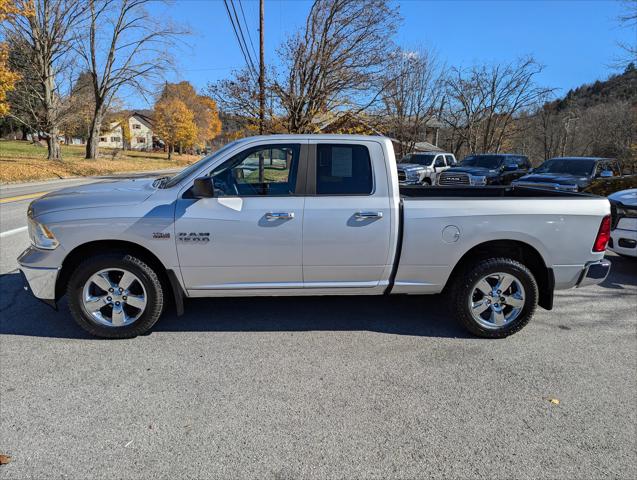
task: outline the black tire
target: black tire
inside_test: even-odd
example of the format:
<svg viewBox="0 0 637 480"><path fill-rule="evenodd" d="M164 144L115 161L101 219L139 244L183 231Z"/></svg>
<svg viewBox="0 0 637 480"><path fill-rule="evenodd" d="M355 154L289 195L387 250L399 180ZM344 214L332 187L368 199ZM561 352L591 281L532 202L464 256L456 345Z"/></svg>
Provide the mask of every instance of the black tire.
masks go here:
<svg viewBox="0 0 637 480"><path fill-rule="evenodd" d="M508 258L490 258L481 260L466 268L456 276L450 290L451 299L450 304L457 320L470 332L480 337L487 338L503 338L519 331L530 321L536 309L539 295L537 283L532 273L527 267L515 260ZM517 317L502 327L495 326L487 328L478 322L471 314L469 303L473 297L475 289L479 281L490 274L502 272L512 275L519 281L524 289L524 303Z"/></svg>
<svg viewBox="0 0 637 480"><path fill-rule="evenodd" d="M426 178L422 181L422 185L427 186L431 186L432 184L432 182L430 178Z"/></svg>
<svg viewBox="0 0 637 480"><path fill-rule="evenodd" d="M107 253L93 256L82 262L71 275L67 287L68 302L70 311L78 325L91 334L103 338L118 339L131 338L145 333L157 322L161 315L164 305L164 291L160 280L156 272L140 258L124 253ZM110 269L124 269L135 275L143 286L147 297L145 309L139 318L129 325L121 326L105 326L94 320L84 307L82 299L84 285L90 277L101 270Z"/></svg>

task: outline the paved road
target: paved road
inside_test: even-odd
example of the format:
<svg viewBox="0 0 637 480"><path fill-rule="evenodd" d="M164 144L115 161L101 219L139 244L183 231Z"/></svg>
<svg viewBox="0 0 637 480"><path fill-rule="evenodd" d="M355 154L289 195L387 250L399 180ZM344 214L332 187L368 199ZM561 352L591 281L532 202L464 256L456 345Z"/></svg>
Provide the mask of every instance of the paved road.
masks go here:
<svg viewBox="0 0 637 480"><path fill-rule="evenodd" d="M58 313L26 295L15 272L0 276L0 453L11 455L13 462L0 468L0 478L276 478L633 478L637 477L637 262L612 255L613 272L603 285L558 293L554 312L539 311L532 323L519 333L505 340L483 340L466 336L444 310L444 297L412 298L201 299L187 301L187 314L179 319L170 311L149 335L126 341L107 341L90 338L69 319L64 301Z"/></svg>
<svg viewBox="0 0 637 480"><path fill-rule="evenodd" d="M18 255L29 243L26 224L26 213L29 203L34 199L48 192L89 183L100 182L125 178L139 178L171 174L179 170L172 169L153 172L144 172L91 177L75 178L29 183L0 185L0 275L14 270L17 266L15 260Z"/></svg>
<svg viewBox="0 0 637 480"><path fill-rule="evenodd" d="M0 478L385 478L634 478L637 474L637 341L636 336L637 282L634 263L613 256L614 274L601 286L559 293L554 312L541 311L527 329L505 340L491 341L466 337L441 308L441 299L392 298L226 299L188 301L186 316L178 319L170 312L150 335L127 341L105 341L88 338L63 311L56 313L23 293L17 274L0 276L0 398L0 451L12 456L14 462L0 468Z"/></svg>

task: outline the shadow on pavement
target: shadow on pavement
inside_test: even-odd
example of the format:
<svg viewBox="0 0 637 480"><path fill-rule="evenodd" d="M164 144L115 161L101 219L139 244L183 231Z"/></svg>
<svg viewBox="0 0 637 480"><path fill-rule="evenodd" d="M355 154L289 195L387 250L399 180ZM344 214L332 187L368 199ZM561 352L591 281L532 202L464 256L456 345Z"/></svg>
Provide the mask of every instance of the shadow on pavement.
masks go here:
<svg viewBox="0 0 637 480"><path fill-rule="evenodd" d="M152 330L178 332L253 332L286 331L368 331L391 334L439 337L468 337L466 333L447 313L441 295L423 297L408 297L404 296L388 297L347 296L327 297L266 297L244 298L192 299L186 301L186 311L184 316L178 318L170 308ZM95 339L78 327L68 313L66 301L61 300L58 313L40 302L24 291L21 277L17 272L0 276L0 291L4 292L0 300L0 334L79 339Z"/></svg>
<svg viewBox="0 0 637 480"><path fill-rule="evenodd" d="M170 307L152 331L189 332L345 331L366 331L400 335L468 338L467 334L447 312L445 298L440 295L427 296L405 296L379 297L355 296L319 297L274 297L191 299L186 301L186 314L178 318ZM24 291L21 277L17 272L0 276L0 334L82 339L95 339L80 329L70 317L65 300L59 302L60 311L56 312ZM608 278L600 286L610 289L607 295L617 295L611 290L622 290L629 286L637 285L637 260L612 255L613 266ZM576 291L583 294L588 288ZM594 294L598 296L602 293L597 290Z"/></svg>
<svg viewBox="0 0 637 480"><path fill-rule="evenodd" d="M624 257L617 255L606 254L606 258L612 262L611 271L607 278L600 286L613 289L623 289L627 286L637 286L637 258Z"/></svg>

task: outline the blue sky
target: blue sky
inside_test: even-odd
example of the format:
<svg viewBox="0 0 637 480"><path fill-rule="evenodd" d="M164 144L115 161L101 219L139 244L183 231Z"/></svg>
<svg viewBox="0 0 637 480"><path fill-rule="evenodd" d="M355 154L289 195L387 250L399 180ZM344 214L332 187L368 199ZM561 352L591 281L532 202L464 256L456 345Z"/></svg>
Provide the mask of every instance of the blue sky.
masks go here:
<svg viewBox="0 0 637 480"><path fill-rule="evenodd" d="M434 49L446 65L465 66L482 62L508 62L530 53L546 68L538 79L542 84L559 89L558 94L581 84L604 78L617 71L611 66L620 52L616 42L637 42L637 31L618 26L617 18L623 9L621 3L614 0L397 0L403 20L395 39L397 44L407 48L425 47ZM171 75L169 81L188 80L200 91L209 82L228 76L232 69L243 67L243 59L221 0L174 0L171 4L153 6L153 13L162 18L172 18L174 22L188 26L192 34L177 55L178 73ZM288 36L303 24L311 3L305 0L265 0L266 63L277 62L276 49ZM258 49L258 1L242 0L247 22L250 27L254 46Z"/></svg>

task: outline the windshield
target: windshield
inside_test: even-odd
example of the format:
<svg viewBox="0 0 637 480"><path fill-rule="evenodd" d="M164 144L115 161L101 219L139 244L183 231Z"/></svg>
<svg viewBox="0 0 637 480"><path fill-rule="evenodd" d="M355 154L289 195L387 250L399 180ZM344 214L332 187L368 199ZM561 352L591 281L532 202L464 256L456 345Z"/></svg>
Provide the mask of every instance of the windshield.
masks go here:
<svg viewBox="0 0 637 480"><path fill-rule="evenodd" d="M552 173L569 174L579 176L588 176L592 175L595 165L595 160L573 159L553 159L545 162L533 172L536 173Z"/></svg>
<svg viewBox="0 0 637 480"><path fill-rule="evenodd" d="M183 170L172 177L168 178L166 182L161 185L160 188L169 188L179 183L190 175L210 160L228 150L234 146L237 142L231 142L220 149L206 156L194 163L190 165Z"/></svg>
<svg viewBox="0 0 637 480"><path fill-rule="evenodd" d="M480 167L490 169L498 169L501 165L504 159L504 156L490 155L473 155L464 158L460 165L465 166Z"/></svg>
<svg viewBox="0 0 637 480"><path fill-rule="evenodd" d="M412 164L416 164L426 166L431 166L432 163L436 155L434 154L409 154L402 158L399 163Z"/></svg>

